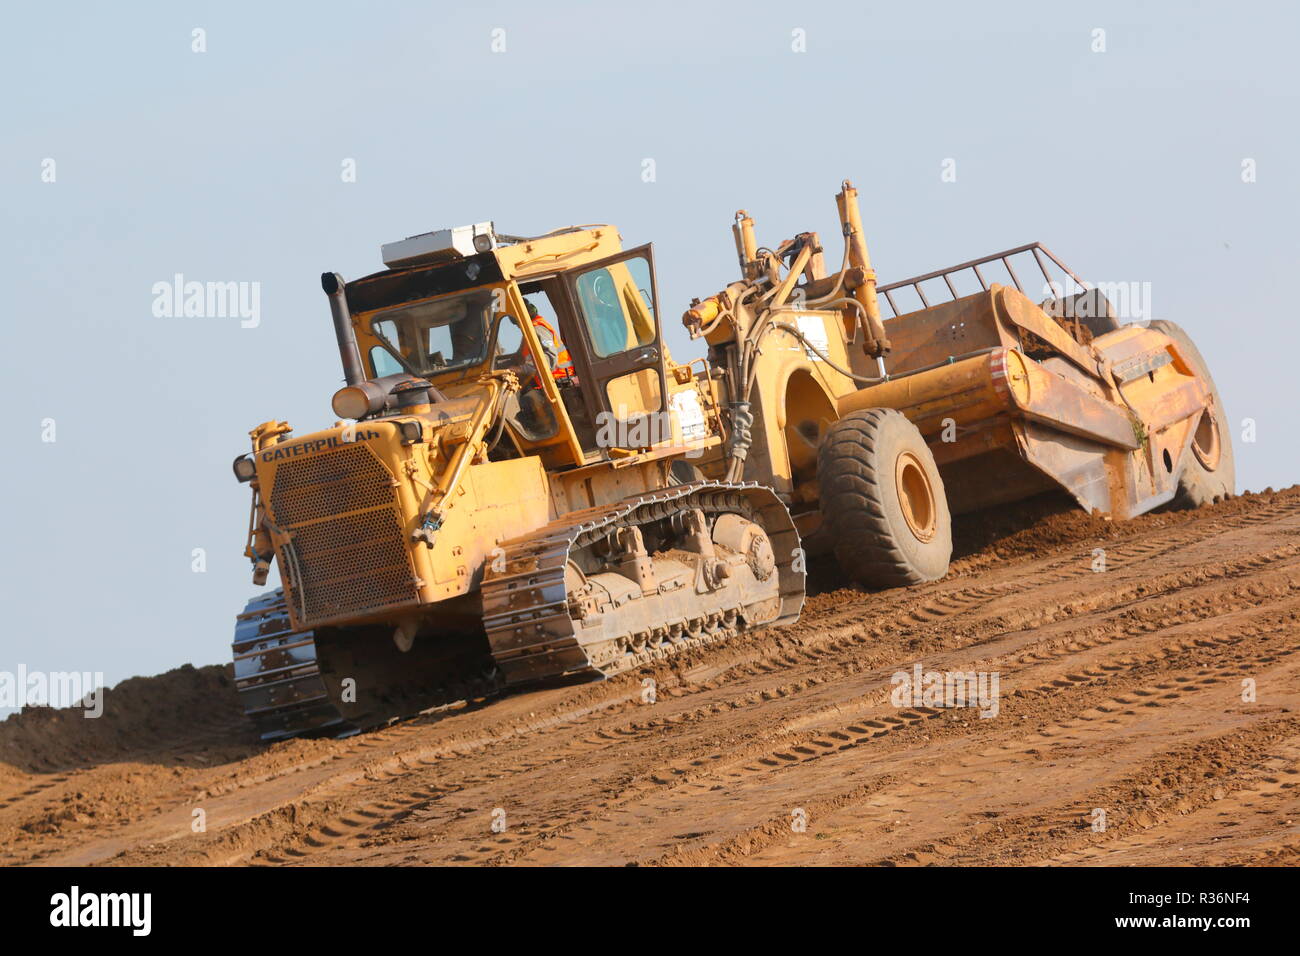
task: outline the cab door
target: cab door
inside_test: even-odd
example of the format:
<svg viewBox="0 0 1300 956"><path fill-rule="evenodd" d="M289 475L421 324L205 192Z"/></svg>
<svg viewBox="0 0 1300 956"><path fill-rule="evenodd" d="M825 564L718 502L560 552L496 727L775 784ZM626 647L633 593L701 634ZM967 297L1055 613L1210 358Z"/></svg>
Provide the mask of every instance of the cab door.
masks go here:
<svg viewBox="0 0 1300 956"><path fill-rule="evenodd" d="M647 244L565 272L563 286L579 337L579 349L571 350L585 400L596 424L598 435L611 433L604 426L612 425L620 446L631 436L630 444L643 446L666 439L652 430L660 419L651 418L666 410L666 359L658 313L657 294L651 246ZM650 418L649 431L644 420Z"/></svg>

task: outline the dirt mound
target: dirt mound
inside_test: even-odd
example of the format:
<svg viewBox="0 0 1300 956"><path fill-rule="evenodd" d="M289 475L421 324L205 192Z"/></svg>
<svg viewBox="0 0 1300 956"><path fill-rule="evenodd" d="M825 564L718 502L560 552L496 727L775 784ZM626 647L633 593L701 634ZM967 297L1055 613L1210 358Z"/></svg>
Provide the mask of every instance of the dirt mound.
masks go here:
<svg viewBox="0 0 1300 956"><path fill-rule="evenodd" d="M604 683L527 690L347 738L261 743L239 711L228 666L190 667L124 682L107 692L104 717L87 721L75 710L31 709L0 723L0 864L493 864L1162 865L1295 864L1300 799L1300 487L1245 495L1195 512L1163 513L1115 523L1084 515L1064 500L1044 498L960 520L953 572L943 581L888 592L824 591L809 598L799 625L697 650ZM977 673L993 687L988 701L895 700L896 676L923 667L939 675ZM1092 565L1091 548L1106 547L1104 574ZM206 832L191 828L198 807L206 813Z"/></svg>
<svg viewBox="0 0 1300 956"><path fill-rule="evenodd" d="M1073 498L1063 493L1051 492L1011 504L956 516L953 520L953 574L972 573L986 569L993 562L1040 555L1074 545L1101 545L1107 542L1130 539L1182 525L1190 521L1232 516L1300 500L1300 484L1277 491L1247 492L1210 507L1194 511L1160 511L1117 522L1083 512ZM831 603L848 598L860 590L830 554L811 558L808 567L808 598L830 597ZM809 609L818 609L825 605L814 601Z"/></svg>
<svg viewBox="0 0 1300 956"><path fill-rule="evenodd" d="M83 708L28 707L0 722L0 775L7 767L28 773L55 771L145 754L198 735L226 731L238 734L242 716L236 696L230 665L211 665L198 668L188 664L155 677L132 677L104 691L102 715L88 719Z"/></svg>
<svg viewBox="0 0 1300 956"><path fill-rule="evenodd" d="M252 734L237 701L230 664L194 667L188 664L156 676L130 678L105 691L103 716L86 720L81 708L28 707L0 722L0 779L11 769L31 773L58 771L143 755L197 738L229 735L242 740ZM1067 495L1048 494L1000 508L959 516L954 520L954 560L972 571L994 560L1033 557L1066 547L1139 537L1195 521L1215 520L1300 500L1300 485L1277 491L1248 492L1202 511L1153 513L1120 523L1083 513ZM831 557L810 562L810 596L828 599L810 604L810 612L852 598L859 593Z"/></svg>
<svg viewBox="0 0 1300 956"><path fill-rule="evenodd" d="M1130 538L1213 516L1227 517L1300 499L1300 484L1276 492L1269 488L1257 493L1247 492L1201 511L1160 511L1118 522L1082 512L1069 496L1052 493L1003 507L961 516L954 519L954 557L992 556L1004 558L1038 555L1070 544Z"/></svg>

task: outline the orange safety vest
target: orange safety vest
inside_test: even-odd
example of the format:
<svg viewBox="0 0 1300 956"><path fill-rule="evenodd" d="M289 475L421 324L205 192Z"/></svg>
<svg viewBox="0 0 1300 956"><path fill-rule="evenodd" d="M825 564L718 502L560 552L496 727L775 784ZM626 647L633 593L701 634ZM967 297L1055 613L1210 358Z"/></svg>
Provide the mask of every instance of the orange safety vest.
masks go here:
<svg viewBox="0 0 1300 956"><path fill-rule="evenodd" d="M574 378L576 374L570 354L561 341L555 329L551 326L539 315L532 315L532 322L534 327L544 329L549 332L556 350L556 365L552 372L553 377L557 379ZM540 386L540 379L535 383Z"/></svg>

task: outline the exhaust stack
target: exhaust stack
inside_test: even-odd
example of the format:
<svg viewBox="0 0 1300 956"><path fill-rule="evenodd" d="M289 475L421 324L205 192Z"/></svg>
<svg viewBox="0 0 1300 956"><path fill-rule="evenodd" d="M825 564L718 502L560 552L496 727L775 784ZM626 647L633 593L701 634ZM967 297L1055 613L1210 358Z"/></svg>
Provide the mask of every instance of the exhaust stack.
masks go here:
<svg viewBox="0 0 1300 956"><path fill-rule="evenodd" d="M344 372L346 385L354 385L365 380L365 374L345 295L345 282L338 273L323 273L321 277L322 288L330 299L330 308Z"/></svg>

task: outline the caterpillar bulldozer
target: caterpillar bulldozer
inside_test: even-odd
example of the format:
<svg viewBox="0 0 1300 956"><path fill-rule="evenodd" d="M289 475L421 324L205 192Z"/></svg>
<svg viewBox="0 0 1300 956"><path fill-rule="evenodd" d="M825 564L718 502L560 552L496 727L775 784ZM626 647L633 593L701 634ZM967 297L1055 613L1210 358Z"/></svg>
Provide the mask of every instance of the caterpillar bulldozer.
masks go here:
<svg viewBox="0 0 1300 956"><path fill-rule="evenodd" d="M826 555L864 587L900 587L943 577L951 557L951 516L1063 488L1087 511L1122 519L1162 506L1197 506L1233 494L1232 453L1221 403L1204 362L1186 334L1170 322L1121 325L1109 301L1036 243L889 285L878 285L865 242L856 190L846 181L836 198L844 254L830 270L816 232L761 248L752 218L741 210L732 228L741 276L720 292L692 302L682 321L708 355L678 364L666 349L651 245L626 249L612 225L573 226L532 238L499 233L490 222L427 233L382 246L384 270L347 282L335 272L322 275L344 372L332 427L300 435L276 419L257 426L233 470L252 495L246 550L259 586L276 566L282 586L252 599L238 617L233 645L236 687L262 738L353 732L454 702L484 698L514 687L613 676L693 647L798 619L810 555ZM1016 277L1017 260L1033 260L1053 294L1035 303ZM899 311L904 294L919 297L920 309ZM994 267L1005 269L1009 283L987 281Z"/></svg>

